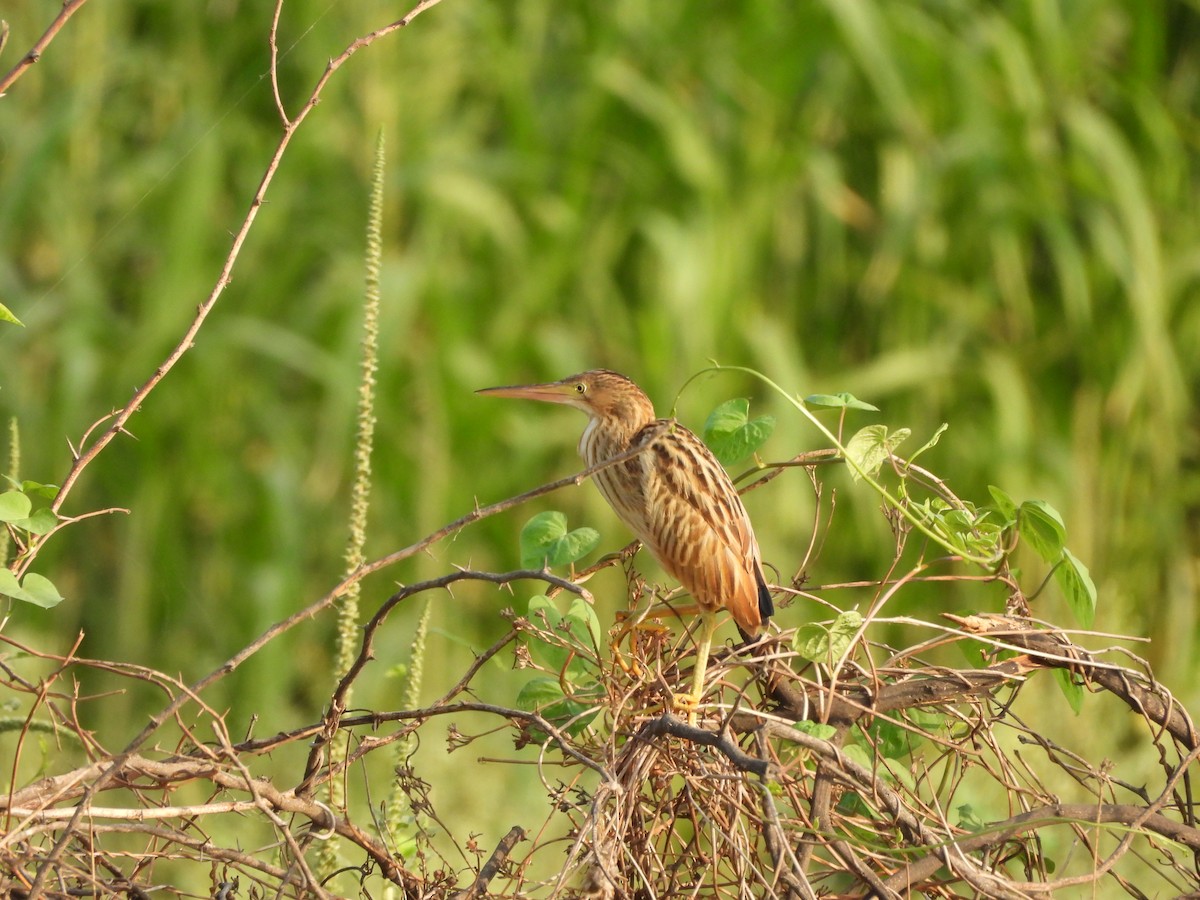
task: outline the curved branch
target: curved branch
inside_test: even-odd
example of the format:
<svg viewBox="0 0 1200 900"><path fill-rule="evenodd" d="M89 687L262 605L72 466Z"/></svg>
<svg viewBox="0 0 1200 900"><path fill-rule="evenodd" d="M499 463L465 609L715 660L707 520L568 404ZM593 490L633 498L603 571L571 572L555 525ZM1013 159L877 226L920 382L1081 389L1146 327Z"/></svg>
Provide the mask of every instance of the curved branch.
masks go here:
<svg viewBox="0 0 1200 900"><path fill-rule="evenodd" d="M215 283L207 298L198 306L196 314L177 344L152 375L113 418L111 423L97 439L85 448L81 447L51 506L56 515L83 471L123 429L148 396L191 348L199 331L231 280L234 267L289 145L296 132L319 102L329 80L355 54L379 40L407 26L421 13L437 4L441 0L420 0L404 17L354 40L336 57L331 59L313 87L307 100L297 115L289 120L285 116L282 134L272 154L242 222L235 234L229 251ZM67 5L76 8L86 0L71 0ZM25 556L28 561L35 553L31 552ZM32 552L38 544L32 544Z"/></svg>
<svg viewBox="0 0 1200 900"><path fill-rule="evenodd" d="M912 708L960 701L977 695L988 694L1001 687L1019 684L1032 667L1024 660L1008 659L983 669L946 670L934 675L918 671L903 680L878 684L874 688L861 684L839 684L833 693L826 685L798 684L784 672L772 671L768 678L768 687L772 696L784 707L776 713L796 720L805 719L824 722L837 726L853 724L863 718ZM747 717L753 714L743 714L736 718L747 731L757 727L757 718L751 724Z"/></svg>
<svg viewBox="0 0 1200 900"><path fill-rule="evenodd" d="M985 832L955 840L955 845L961 852L975 852L999 845L1020 834L1055 825L1101 825L1110 824L1141 828L1181 844L1195 851L1200 851L1200 829L1187 826L1159 814L1147 815L1144 807L1130 804L1052 804L1028 811L1002 821L990 823ZM932 876L945 864L942 852L938 851L916 861L883 882L889 889L903 892L919 889L921 883ZM1044 892L1050 885L1031 883L1013 886L1028 891Z"/></svg>
<svg viewBox="0 0 1200 900"><path fill-rule="evenodd" d="M671 735L699 744L713 747L721 752L739 769L766 778L770 770L770 762L764 758L753 756L741 750L727 735L726 731L716 732L689 725L679 719L664 713L641 727L634 736L635 740L644 740L661 735Z"/></svg>
<svg viewBox="0 0 1200 900"><path fill-rule="evenodd" d="M1096 654L1072 643L1063 633L1037 629L1027 621L1009 616L977 615L963 617L948 615L951 620L970 633L992 638L1001 638L1005 643L1024 650L1030 654L1029 660L1040 667L1066 669L1115 695L1134 711L1164 729L1180 744L1190 750L1200 749L1200 734L1186 711L1165 688L1142 674L1129 669L1100 662Z"/></svg>

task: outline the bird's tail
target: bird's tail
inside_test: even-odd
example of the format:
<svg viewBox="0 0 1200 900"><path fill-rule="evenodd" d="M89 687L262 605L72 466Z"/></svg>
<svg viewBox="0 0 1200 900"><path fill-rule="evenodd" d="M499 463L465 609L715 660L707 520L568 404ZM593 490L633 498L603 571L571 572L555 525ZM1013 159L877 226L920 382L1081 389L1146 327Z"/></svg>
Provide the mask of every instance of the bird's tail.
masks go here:
<svg viewBox="0 0 1200 900"><path fill-rule="evenodd" d="M760 571L757 576L758 588L758 610L763 627L775 612L773 602L764 578ZM745 643L751 643L757 641L757 636L749 633L738 624L738 630Z"/></svg>
<svg viewBox="0 0 1200 900"><path fill-rule="evenodd" d="M775 612L773 602L764 578L760 571L757 576L758 586L758 607L761 620L764 625Z"/></svg>

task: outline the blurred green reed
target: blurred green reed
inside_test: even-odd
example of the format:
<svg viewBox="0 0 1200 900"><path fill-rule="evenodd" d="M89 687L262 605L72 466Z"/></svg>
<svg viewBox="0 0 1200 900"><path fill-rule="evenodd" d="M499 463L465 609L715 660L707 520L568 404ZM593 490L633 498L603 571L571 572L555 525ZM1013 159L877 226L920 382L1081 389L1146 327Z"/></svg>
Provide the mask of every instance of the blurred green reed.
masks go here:
<svg viewBox="0 0 1200 900"><path fill-rule="evenodd" d="M122 506L131 514L92 519L55 538L39 563L69 600L50 612L19 608L9 632L63 650L84 629L83 653L199 675L337 582L350 491L365 219L374 142L381 129L389 146L375 479L369 558L407 544L466 511L580 468L573 449L582 421L566 412L482 404L472 389L609 366L635 377L667 413L681 384L710 359L758 368L799 394L850 389L922 442L944 420L951 429L925 461L966 497L985 504L987 483L1058 506L1101 592L1097 629L1149 635L1158 673L1194 704L1199 483L1194 392L1200 373L1196 87L1200 76L1200 15L1193 4L1047 0L770 3L635 2L483 4L446 0L408 29L357 57L339 76L289 152L228 289L189 355L84 477L66 511ZM209 290L278 132L267 73L268 1L88 4L0 106L0 295L27 327L0 327L0 413L20 419L24 477L53 483L68 469L68 444L151 375ZM261 711L261 729L316 717L330 677L332 621L318 622L271 646L225 684L236 728ZM367 582L367 609L400 582L462 566L517 567L517 532L527 516L551 506L601 529L605 551L628 540L590 486L472 528L426 557ZM403 11L359 4L288 0L281 35L283 96L294 106L345 42ZM424 682L439 691L503 625L497 611L521 597L467 587L435 604ZM835 474L839 509L809 583L879 577L891 551L871 498ZM799 474L749 499L766 557L788 578L809 542L812 497ZM761 388L733 374L699 380L683 396L677 413L695 428L719 401L749 394L779 413ZM47 11L29 4L5 12L13 29L4 67L44 28ZM777 459L814 446L817 436L785 415L765 455ZM911 591L893 609L931 617L954 608L954 594ZM623 597L619 578L593 584L609 615ZM391 626L399 657L417 618L402 609ZM1047 620L1070 621L1052 589L1035 606ZM363 705L396 703L402 689L381 681ZM497 670L497 698L511 702L521 680ZM132 718L156 697L123 700ZM809 613L795 606L779 619L792 627ZM124 734L118 718L104 718L101 734Z"/></svg>

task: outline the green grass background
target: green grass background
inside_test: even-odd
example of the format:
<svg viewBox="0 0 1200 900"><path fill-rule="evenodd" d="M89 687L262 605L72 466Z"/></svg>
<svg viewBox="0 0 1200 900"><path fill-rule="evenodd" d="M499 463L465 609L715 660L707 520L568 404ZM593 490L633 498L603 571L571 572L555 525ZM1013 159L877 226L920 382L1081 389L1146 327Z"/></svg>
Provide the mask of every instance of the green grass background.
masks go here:
<svg viewBox="0 0 1200 900"><path fill-rule="evenodd" d="M1200 193L1197 179L1200 13L1197 3L1102 0L827 0L820 2L442 3L340 71L289 151L227 289L192 350L76 487L66 513L119 505L131 513L88 520L55 537L36 563L68 599L54 611L14 608L7 632L60 651L83 629L82 654L147 664L194 679L338 581L348 507L368 181L377 134L388 150L376 474L369 556L399 548L470 509L575 470L579 415L476 398L473 389L609 366L635 377L667 413L683 381L710 359L758 368L798 394L848 390L880 407L879 420L926 437L944 420L951 429L925 461L966 498L986 503L988 483L1056 505L1100 592L1097 629L1147 636L1155 670L1193 710L1200 708L1195 612L1200 496L1194 392L1200 380ZM206 297L279 133L267 72L268 1L88 3L0 105L0 298L26 325L0 328L0 411L21 425L21 477L59 482L83 431L151 375ZM317 718L329 689L332 622L318 620L268 648L213 694L236 731L258 712L260 731ZM587 486L486 522L366 585L367 610L401 582L463 566L515 568L520 523L550 505L599 527L610 550L628 537ZM293 112L331 55L404 10L379 4L288 0L281 31L283 93ZM436 596L426 695L436 696L505 625L497 613L524 596L470 585ZM811 583L882 576L891 553L871 496L835 475L840 504ZM749 501L766 557L787 577L798 567L812 527L812 498L799 474ZM755 382L722 374L688 388L677 412L696 428L716 402L741 395L782 418L767 459L818 446L818 438ZM401 685L376 676L404 658L416 608L395 615L363 704L394 706ZM911 591L892 608L928 618L963 607L1000 608L998 592ZM160 699L148 692L97 702L94 726L116 744ZM443 789L470 828L508 829L508 810L472 807L472 779L509 777L495 765ZM58 8L32 1L4 10L13 34L0 66L12 65ZM510 703L523 678L497 665L489 699ZM1053 587L1035 602L1040 616L1072 624ZM621 580L606 576L592 586L609 611L621 602ZM792 627L812 613L794 606L779 621Z"/></svg>

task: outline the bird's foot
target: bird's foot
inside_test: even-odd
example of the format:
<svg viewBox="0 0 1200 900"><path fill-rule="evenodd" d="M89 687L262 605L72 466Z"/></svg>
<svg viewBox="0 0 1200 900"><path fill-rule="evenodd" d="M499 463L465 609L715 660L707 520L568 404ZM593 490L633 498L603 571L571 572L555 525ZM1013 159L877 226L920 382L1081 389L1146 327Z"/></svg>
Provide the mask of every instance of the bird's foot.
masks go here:
<svg viewBox="0 0 1200 900"><path fill-rule="evenodd" d="M687 724L692 727L696 727L697 723L699 708L702 698L690 693L688 694L672 694L672 708L676 711L682 714L686 713Z"/></svg>

